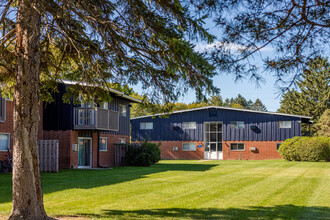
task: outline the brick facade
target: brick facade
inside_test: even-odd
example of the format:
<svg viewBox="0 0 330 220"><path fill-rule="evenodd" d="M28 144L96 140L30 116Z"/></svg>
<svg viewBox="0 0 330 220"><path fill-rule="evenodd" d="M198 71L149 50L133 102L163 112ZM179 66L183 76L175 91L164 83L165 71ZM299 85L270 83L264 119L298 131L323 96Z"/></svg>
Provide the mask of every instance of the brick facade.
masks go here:
<svg viewBox="0 0 330 220"><path fill-rule="evenodd" d="M202 141L164 141L160 142L154 141L149 141L156 144L161 143L160 148L161 154L161 158L164 159L198 159L196 160L205 158L204 157L204 153L203 155L204 150ZM183 151L182 148L182 144L184 143L196 143L196 151ZM197 147L198 145L202 145L202 149ZM174 150L172 149L176 148L179 150Z"/></svg>
<svg viewBox="0 0 330 220"><path fill-rule="evenodd" d="M240 158L243 160L258 160L277 159L281 159L281 157L277 150L277 143L281 143L280 142L274 141L224 141L223 144L223 159L226 160L239 160ZM230 143L244 143L245 147L244 151L231 151L230 148ZM252 151L251 151L249 147L254 147L257 149Z"/></svg>
<svg viewBox="0 0 330 220"><path fill-rule="evenodd" d="M59 140L59 168L62 169L78 168L78 151L76 151L72 148L73 144L78 144L78 131L72 130L43 130L42 125L42 105L40 105L40 118L38 138L40 141L41 139L48 140ZM100 133L100 137L107 137L107 151L99 151L99 165L102 167L114 167L114 158L115 154L114 149L114 144L119 142L119 138L124 138L128 144L130 139L129 136L122 135L104 134ZM13 122L14 102L7 100L6 103L6 121L0 124L0 133L10 134L10 148L13 149ZM92 134L92 167L97 167L98 134L95 130ZM7 151L0 151L0 160L4 160L6 157Z"/></svg>
<svg viewBox="0 0 330 220"><path fill-rule="evenodd" d="M223 160L256 160L277 159L281 159L281 157L277 150L277 143L281 143L276 141L223 141ZM189 159L193 160L198 159L204 159L204 145L202 141L162 141L160 146L161 154L161 159ZM196 147L196 151L182 151L182 143L196 143L196 146L201 145L203 146L200 148ZM230 143L244 143L245 147L244 151L230 151ZM251 151L249 147L256 147L256 151ZM178 148L178 150L173 150L174 146ZM158 144L159 142L154 141L152 142Z"/></svg>

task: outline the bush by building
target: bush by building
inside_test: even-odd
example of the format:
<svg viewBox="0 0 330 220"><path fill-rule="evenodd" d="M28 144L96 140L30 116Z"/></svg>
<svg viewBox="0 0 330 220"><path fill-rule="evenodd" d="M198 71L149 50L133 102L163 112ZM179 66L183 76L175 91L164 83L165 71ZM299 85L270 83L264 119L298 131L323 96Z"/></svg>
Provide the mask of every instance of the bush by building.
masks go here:
<svg viewBox="0 0 330 220"><path fill-rule="evenodd" d="M291 161L318 161L323 160L330 161L330 137L320 136L316 137L295 137L287 140L282 143L279 149L279 152L283 159Z"/></svg>
<svg viewBox="0 0 330 220"><path fill-rule="evenodd" d="M145 141L146 142L135 144L131 144L128 148L125 158L128 165L135 166L149 166L154 164L158 162L161 158L160 156L161 154L159 147L159 145Z"/></svg>

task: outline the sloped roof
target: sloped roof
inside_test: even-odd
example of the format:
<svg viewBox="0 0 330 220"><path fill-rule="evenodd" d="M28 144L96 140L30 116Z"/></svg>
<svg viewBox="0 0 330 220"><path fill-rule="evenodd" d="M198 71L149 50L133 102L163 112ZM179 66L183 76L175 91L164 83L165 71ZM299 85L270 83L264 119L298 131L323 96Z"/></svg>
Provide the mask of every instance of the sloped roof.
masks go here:
<svg viewBox="0 0 330 220"><path fill-rule="evenodd" d="M268 112L252 110L235 108L228 107L214 106L205 106L207 107L202 107L191 109L182 110L178 111L174 111L170 113L163 113L151 115L142 116L131 118L131 120L139 119L144 118L153 117L170 114L175 114L187 112L202 110L209 109L214 109L227 110L236 111L247 112L265 114L276 115L294 117L307 119L311 119L313 117L307 116L297 115L281 113L273 112Z"/></svg>
<svg viewBox="0 0 330 220"><path fill-rule="evenodd" d="M113 93L120 97L122 97L129 100L137 103L141 103L142 101L138 99L132 97L124 94L124 93L114 89L110 88L105 88L104 86L104 89L108 90L108 91ZM61 80L61 82L67 85L77 85L86 86L97 87L100 85L93 84L91 83L81 82L66 80Z"/></svg>

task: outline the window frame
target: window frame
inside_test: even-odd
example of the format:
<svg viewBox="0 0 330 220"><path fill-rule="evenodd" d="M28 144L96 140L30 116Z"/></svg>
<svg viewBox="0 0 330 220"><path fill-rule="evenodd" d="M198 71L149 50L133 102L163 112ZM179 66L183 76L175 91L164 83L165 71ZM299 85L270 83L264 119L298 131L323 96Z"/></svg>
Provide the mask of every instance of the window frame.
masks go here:
<svg viewBox="0 0 330 220"><path fill-rule="evenodd" d="M154 122L140 122L140 126L140 130L153 130L153 126L154 128L153 123ZM147 126L145 125L150 124L152 125L151 128L147 128ZM144 129L141 125L143 124L145 124Z"/></svg>
<svg viewBox="0 0 330 220"><path fill-rule="evenodd" d="M186 142L187 143L182 143L182 151L196 151L197 145L196 143ZM184 149L184 145L187 145L185 144L189 144L189 149L187 150ZM190 149L190 145L194 145L194 150Z"/></svg>
<svg viewBox="0 0 330 220"><path fill-rule="evenodd" d="M182 122L182 128L183 130L190 129L197 129L197 123L195 122ZM193 126L190 125L194 124L193 125Z"/></svg>
<svg viewBox="0 0 330 220"><path fill-rule="evenodd" d="M281 129L291 129L292 127L292 121L277 121L277 127ZM282 127L281 124L282 123L284 122L286 122L290 123L290 126L286 126Z"/></svg>
<svg viewBox="0 0 330 220"><path fill-rule="evenodd" d="M105 152L108 151L107 147L107 137L100 137L99 140L99 147L99 151ZM105 143L105 150L103 149L101 150L100 146L101 140L100 142L101 139L105 139L106 140Z"/></svg>
<svg viewBox="0 0 330 220"><path fill-rule="evenodd" d="M125 138L118 138L119 142L119 144L126 144L127 143Z"/></svg>
<svg viewBox="0 0 330 220"><path fill-rule="evenodd" d="M240 151L245 151L245 143L241 143L237 142L238 143L230 143L230 151ZM244 146L243 150L242 149L238 149L238 144L243 144L243 148ZM237 149L232 149L232 145L233 145L236 144L237 145Z"/></svg>
<svg viewBox="0 0 330 220"><path fill-rule="evenodd" d="M100 107L101 109L105 109L108 110L109 108L109 102L101 102ZM106 108L104 108L104 106L106 103Z"/></svg>
<svg viewBox="0 0 330 220"><path fill-rule="evenodd" d="M128 109L127 105L123 104L119 104L119 113L121 117L127 117L127 107ZM123 111L124 108L125 111Z"/></svg>
<svg viewBox="0 0 330 220"><path fill-rule="evenodd" d="M8 137L8 144L7 149L1 149L0 147L0 152L7 152L9 150L10 151L11 150L10 147L10 138L11 134L9 133L0 133L0 135L7 135Z"/></svg>
<svg viewBox="0 0 330 220"><path fill-rule="evenodd" d="M243 121L230 121L230 128L237 129L244 129L245 127L245 122ZM243 125L241 128L240 125L241 125L243 124Z"/></svg>

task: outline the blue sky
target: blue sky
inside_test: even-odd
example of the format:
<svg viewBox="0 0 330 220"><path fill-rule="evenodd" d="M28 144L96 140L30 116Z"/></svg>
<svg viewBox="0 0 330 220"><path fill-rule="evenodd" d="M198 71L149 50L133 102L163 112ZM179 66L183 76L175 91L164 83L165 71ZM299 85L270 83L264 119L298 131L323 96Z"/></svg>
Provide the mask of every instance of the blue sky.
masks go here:
<svg viewBox="0 0 330 220"><path fill-rule="evenodd" d="M218 75L213 78L214 85L221 90L220 95L224 98L222 99L235 97L240 94L247 99L254 101L258 98L266 105L268 111L276 111L280 106L280 100L279 91L275 84L275 77L270 73L263 73L264 82L260 83L260 87L256 87L256 84L248 79L245 79L235 82L234 74L219 73ZM195 101L195 94L193 90L191 90L183 97L178 100L180 102L187 103L187 104ZM208 21L205 26L214 35L219 37L220 31L213 27L212 21ZM272 56L272 48L268 47L263 49L262 54L263 57ZM198 42L195 49L201 51L209 46L204 42ZM142 92L141 87L142 86L138 85L133 87L134 91L135 91L141 94ZM261 60L256 57L254 61L257 66L262 66ZM236 45L231 45L234 47Z"/></svg>

